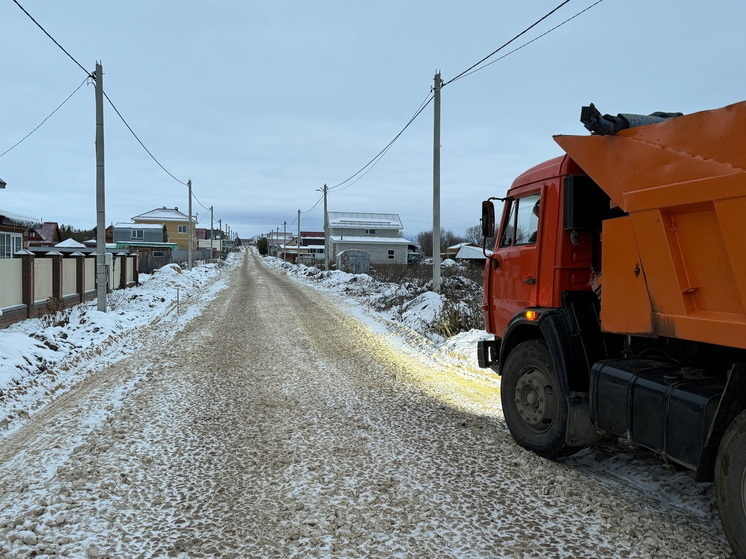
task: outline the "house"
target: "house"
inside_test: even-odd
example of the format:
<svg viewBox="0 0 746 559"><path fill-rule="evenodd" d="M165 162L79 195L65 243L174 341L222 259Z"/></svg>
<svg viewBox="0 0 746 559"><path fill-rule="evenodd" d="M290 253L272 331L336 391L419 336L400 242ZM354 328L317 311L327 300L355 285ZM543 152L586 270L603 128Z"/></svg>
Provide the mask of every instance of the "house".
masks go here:
<svg viewBox="0 0 746 559"><path fill-rule="evenodd" d="M301 253L305 252L313 255L315 260L324 260L324 254L325 236L323 231L319 232L307 232L301 231Z"/></svg>
<svg viewBox="0 0 746 559"><path fill-rule="evenodd" d="M407 264L410 241L401 236L403 226L398 214L352 212L328 212L328 218L330 253L330 260L334 260L339 253L346 250L359 250L367 252L370 257L370 264Z"/></svg>
<svg viewBox="0 0 746 559"><path fill-rule="evenodd" d="M137 253L140 263L140 270L147 273L172 261L172 252L178 249L178 244L167 242L168 236L166 224L119 222L113 225L113 240L117 249L126 250L131 253Z"/></svg>
<svg viewBox="0 0 746 559"><path fill-rule="evenodd" d="M31 228L41 227L43 221L30 217L24 216L5 210L0 209L0 259L12 258L15 253L28 247Z"/></svg>
<svg viewBox="0 0 746 559"><path fill-rule="evenodd" d="M287 261L296 262L299 256L304 256L302 263L308 265L312 265L324 259L324 232L306 232L300 231L300 241L297 236L288 241L281 247L281 252L277 255Z"/></svg>
<svg viewBox="0 0 746 559"><path fill-rule="evenodd" d="M285 246L293 240L294 236L292 233L288 232L271 231L268 236L268 253L272 256L282 257L280 255L286 251Z"/></svg>
<svg viewBox="0 0 746 559"><path fill-rule="evenodd" d="M465 243L460 248L458 252L454 257L456 261L467 262L470 266L479 267L483 267L488 256L492 254L492 250L487 250L482 247L469 243Z"/></svg>
<svg viewBox="0 0 746 559"><path fill-rule="evenodd" d="M44 222L38 227L31 228L29 231L28 247L52 247L62 241L58 223L54 222Z"/></svg>
<svg viewBox="0 0 746 559"><path fill-rule="evenodd" d="M177 244L179 250L189 250L189 217L178 210L178 207L170 208L163 206L133 217L132 220L135 224L157 224L165 227L166 233L165 242ZM192 217L192 247L196 248L197 244L196 240L195 229L196 220Z"/></svg>

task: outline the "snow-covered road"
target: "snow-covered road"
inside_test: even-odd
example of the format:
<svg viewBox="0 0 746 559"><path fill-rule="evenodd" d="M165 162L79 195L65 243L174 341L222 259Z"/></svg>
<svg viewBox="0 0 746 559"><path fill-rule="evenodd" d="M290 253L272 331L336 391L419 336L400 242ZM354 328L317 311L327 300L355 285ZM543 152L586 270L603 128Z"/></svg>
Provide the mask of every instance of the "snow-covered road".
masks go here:
<svg viewBox="0 0 746 559"><path fill-rule="evenodd" d="M138 333L139 349L128 357L106 367L48 405L29 422L6 438L0 451L0 557L239 558L333 557L337 558L640 557L714 558L730 556L716 517L706 506L711 500L710 488L679 480L673 491L691 490L692 496L666 495L666 471L643 465L630 484L629 473L639 461L607 457L601 449L556 463L526 453L512 442L499 416L497 385L488 373L454 372L436 361L391 348L384 334L350 317L319 293L261 264L251 253L232 275L228 289L172 339L158 337L160 324Z"/></svg>

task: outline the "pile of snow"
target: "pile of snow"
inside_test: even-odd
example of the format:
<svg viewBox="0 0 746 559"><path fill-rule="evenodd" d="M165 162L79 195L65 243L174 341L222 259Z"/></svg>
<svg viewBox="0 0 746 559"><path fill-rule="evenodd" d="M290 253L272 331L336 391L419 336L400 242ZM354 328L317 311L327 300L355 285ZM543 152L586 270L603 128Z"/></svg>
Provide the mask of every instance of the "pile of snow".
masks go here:
<svg viewBox="0 0 746 559"><path fill-rule="evenodd" d="M190 319L226 284L220 280L224 266L235 266L237 259L232 254L226 262L195 266L190 272L174 264L167 265L150 275L140 274L140 285L110 293L107 297L107 313L98 311L96 300L58 312L51 312L43 317L21 321L0 332L0 432L10 429L53 394L73 386L85 376L87 368L83 365L92 360L115 361L132 350L128 346L135 346L138 327L160 321L176 322L164 329L164 335L171 335Z"/></svg>

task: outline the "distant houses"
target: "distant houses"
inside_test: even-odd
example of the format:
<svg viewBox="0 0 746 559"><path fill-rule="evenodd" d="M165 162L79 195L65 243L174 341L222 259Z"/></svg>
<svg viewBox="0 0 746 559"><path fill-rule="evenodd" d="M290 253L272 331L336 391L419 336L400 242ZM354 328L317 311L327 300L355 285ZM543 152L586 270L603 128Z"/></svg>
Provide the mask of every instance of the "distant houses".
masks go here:
<svg viewBox="0 0 746 559"><path fill-rule="evenodd" d="M328 212L330 255L330 261L334 261L337 254L347 250L360 250L368 253L371 264L407 264L410 241L402 237L403 226L399 214L356 212Z"/></svg>
<svg viewBox="0 0 746 559"><path fill-rule="evenodd" d="M365 258L371 265L396 264L405 264L419 260L410 258L417 247L402 236L403 227L399 214L363 212L328 212L328 239L323 232L300 232L300 239L292 233L271 232L267 237L269 253L287 260L307 264L317 263L326 259L325 255L328 247L328 260L331 265L336 265L339 254L355 252L359 256L365 252Z"/></svg>
<svg viewBox="0 0 746 559"><path fill-rule="evenodd" d="M177 245L179 250L189 250L189 219L187 215L179 211L178 207L170 208L164 206L161 208L157 208L131 218L135 224L152 225L158 225L163 227L165 231L165 242L174 243ZM196 221L192 216L192 237L193 247L196 247L196 240L195 231Z"/></svg>

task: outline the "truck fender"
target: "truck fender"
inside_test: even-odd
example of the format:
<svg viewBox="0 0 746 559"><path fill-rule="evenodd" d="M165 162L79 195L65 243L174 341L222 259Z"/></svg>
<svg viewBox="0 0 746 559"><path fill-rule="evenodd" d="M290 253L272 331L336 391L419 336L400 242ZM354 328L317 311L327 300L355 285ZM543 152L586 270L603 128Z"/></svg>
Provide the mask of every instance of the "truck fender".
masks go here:
<svg viewBox="0 0 746 559"><path fill-rule="evenodd" d="M568 446L580 447L596 443L599 439L598 431L590 421L589 388L589 365L578 358L566 319L561 309L549 308L535 308L530 314L525 310L515 315L506 328L500 347L499 364L501 368L510 351L520 343L530 339L539 339L545 342L552 358L563 395L568 405L568 421L565 438Z"/></svg>

